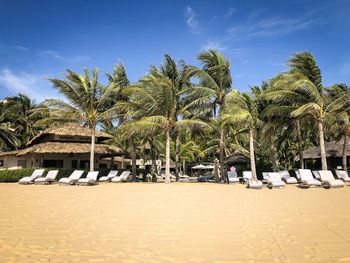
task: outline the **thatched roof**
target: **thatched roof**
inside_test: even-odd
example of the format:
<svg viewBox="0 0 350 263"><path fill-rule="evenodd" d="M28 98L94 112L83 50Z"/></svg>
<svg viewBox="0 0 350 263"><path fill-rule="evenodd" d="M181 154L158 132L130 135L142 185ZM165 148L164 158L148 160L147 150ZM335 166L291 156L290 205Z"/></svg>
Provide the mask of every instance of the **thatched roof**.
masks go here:
<svg viewBox="0 0 350 263"><path fill-rule="evenodd" d="M16 150L15 151L1 152L0 151L0 156L8 156L15 155L20 151Z"/></svg>
<svg viewBox="0 0 350 263"><path fill-rule="evenodd" d="M60 154L67 153L65 154L74 153L90 153L91 145L88 143L77 143L55 142L46 142L44 143L37 144L25 149L21 150L17 153L17 156L22 156L31 153L38 153L42 154L49 153L62 153ZM125 153L119 148L114 146L103 144L95 144L95 153L108 156L111 155L119 155Z"/></svg>
<svg viewBox="0 0 350 263"><path fill-rule="evenodd" d="M227 157L226 156L225 162L226 164L230 164L245 163L249 163L250 159L244 155L238 150L235 150L232 154Z"/></svg>
<svg viewBox="0 0 350 263"><path fill-rule="evenodd" d="M341 141L334 141L326 143L325 144L326 152L326 156L329 157L340 157L342 156L343 146L343 139L339 140ZM317 146L303 151L304 157L304 159L316 159L321 158L320 154L320 150L319 146ZM347 152L347 156L350 156L350 146L348 143L346 151ZM299 160L298 156L297 159Z"/></svg>
<svg viewBox="0 0 350 263"><path fill-rule="evenodd" d="M55 135L72 136L87 137L91 137L91 132L89 128L86 128L74 123L63 124L65 125L56 126L52 127L45 130L36 136L28 142L28 146L36 143L40 141L40 140L43 136L51 134ZM96 131L96 138L100 138L102 140L112 138L112 136L104 132L100 131Z"/></svg>

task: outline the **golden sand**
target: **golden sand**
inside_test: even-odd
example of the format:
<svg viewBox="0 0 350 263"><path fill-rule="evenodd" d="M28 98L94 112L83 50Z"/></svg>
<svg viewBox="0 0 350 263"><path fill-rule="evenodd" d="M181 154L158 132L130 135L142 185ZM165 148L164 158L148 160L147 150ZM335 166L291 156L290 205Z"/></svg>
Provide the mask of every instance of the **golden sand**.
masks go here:
<svg viewBox="0 0 350 263"><path fill-rule="evenodd" d="M195 184L175 183L170 185L141 183L111 184L107 183L92 187L64 186L52 185L46 186L7 184L0 184L0 262L172 262L350 262L350 187L346 186L342 189L300 189L294 186L278 190L249 190L240 185Z"/></svg>

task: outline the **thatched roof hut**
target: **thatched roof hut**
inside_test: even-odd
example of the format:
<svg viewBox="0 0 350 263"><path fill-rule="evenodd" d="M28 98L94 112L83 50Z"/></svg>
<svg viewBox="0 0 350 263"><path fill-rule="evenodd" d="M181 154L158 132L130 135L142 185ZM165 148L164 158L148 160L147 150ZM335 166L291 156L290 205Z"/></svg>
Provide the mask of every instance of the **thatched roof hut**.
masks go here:
<svg viewBox="0 0 350 263"><path fill-rule="evenodd" d="M333 141L325 143L326 153L326 157L342 157L343 145L343 139L339 140L341 141ZM316 147L313 147L303 151L304 159L317 159L321 158L320 151L320 147L318 146L314 146ZM350 145L347 145L346 151L346 155L350 157Z"/></svg>
<svg viewBox="0 0 350 263"><path fill-rule="evenodd" d="M249 157L248 157L243 154L238 150L236 150L228 156L226 157L225 162L227 164L236 164L245 163L249 163L250 161Z"/></svg>
<svg viewBox="0 0 350 263"><path fill-rule="evenodd" d="M59 126L55 126L47 129L42 132L29 141L27 145L32 145L37 143L41 141L47 137L53 136L60 137L70 137L68 136L75 137L84 138L88 140L90 140L91 136L91 130L89 129L74 123L70 123L63 125ZM112 138L112 136L104 132L100 131L96 131L95 135L97 139L97 141L101 141L106 140Z"/></svg>
<svg viewBox="0 0 350 263"><path fill-rule="evenodd" d="M84 143L77 143L55 142L43 142L45 143L36 144L28 148L18 151L17 156L22 156L31 153L41 154L50 153L66 153L70 154L72 153L76 154L89 153L91 148L90 144ZM104 156L119 155L125 153L119 148L114 146L103 144L95 144L95 153Z"/></svg>

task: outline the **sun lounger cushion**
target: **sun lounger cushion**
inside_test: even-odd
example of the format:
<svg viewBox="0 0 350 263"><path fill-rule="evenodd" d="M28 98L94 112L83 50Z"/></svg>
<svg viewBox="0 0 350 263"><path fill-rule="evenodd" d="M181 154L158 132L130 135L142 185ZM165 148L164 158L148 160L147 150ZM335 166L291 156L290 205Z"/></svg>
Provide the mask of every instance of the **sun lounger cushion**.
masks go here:
<svg viewBox="0 0 350 263"><path fill-rule="evenodd" d="M349 177L347 172L343 170L336 170L335 172L338 178L344 181L345 182L350 182L350 177Z"/></svg>
<svg viewBox="0 0 350 263"><path fill-rule="evenodd" d="M33 181L37 184L47 183L51 183L54 182L57 176L59 171L57 170L51 170L47 173L46 177L40 177L34 180L36 181Z"/></svg>
<svg viewBox="0 0 350 263"><path fill-rule="evenodd" d="M239 179L236 171L229 171L227 172L229 181L230 182L232 183L239 182Z"/></svg>
<svg viewBox="0 0 350 263"><path fill-rule="evenodd" d="M86 178L82 178L78 180L78 184L96 184L97 179L98 175L99 172L97 171L91 171L87 174Z"/></svg>
<svg viewBox="0 0 350 263"><path fill-rule="evenodd" d="M250 171L243 171L243 178L246 184L249 180L253 179L252 178L252 172Z"/></svg>
<svg viewBox="0 0 350 263"><path fill-rule="evenodd" d="M331 187L342 187L344 186L344 182L343 181L339 179L335 179L331 171L327 170L321 170L320 172L319 170L320 177L322 182L323 182L327 184Z"/></svg>
<svg viewBox="0 0 350 263"><path fill-rule="evenodd" d="M279 172L280 174L282 179L284 179L287 184L293 184L297 183L297 179L295 177L291 177L288 171L281 171Z"/></svg>
<svg viewBox="0 0 350 263"><path fill-rule="evenodd" d="M309 186L321 186L321 182L315 179L312 175L312 174L311 170L307 169L299 169L300 178L302 183L303 184Z"/></svg>
<svg viewBox="0 0 350 263"><path fill-rule="evenodd" d="M279 173L277 172L271 172L269 173L268 174L268 184L273 187L284 187L285 185L285 184L281 179L281 177Z"/></svg>
<svg viewBox="0 0 350 263"><path fill-rule="evenodd" d="M120 182L127 181L131 172L129 171L123 171L121 175L119 176L114 177L111 181L112 182Z"/></svg>
<svg viewBox="0 0 350 263"><path fill-rule="evenodd" d="M76 170L67 178L61 178L59 181L60 184L73 184L77 182L83 174L85 172L80 170Z"/></svg>
<svg viewBox="0 0 350 263"><path fill-rule="evenodd" d="M19 180L18 183L21 184L30 184L34 182L34 180L43 175L43 174L45 170L43 169L36 169L38 170L34 170L31 176L24 177Z"/></svg>
<svg viewBox="0 0 350 263"><path fill-rule="evenodd" d="M103 176L99 178L99 182L104 182L109 181L113 178L117 176L118 172L117 170L111 170L107 176Z"/></svg>

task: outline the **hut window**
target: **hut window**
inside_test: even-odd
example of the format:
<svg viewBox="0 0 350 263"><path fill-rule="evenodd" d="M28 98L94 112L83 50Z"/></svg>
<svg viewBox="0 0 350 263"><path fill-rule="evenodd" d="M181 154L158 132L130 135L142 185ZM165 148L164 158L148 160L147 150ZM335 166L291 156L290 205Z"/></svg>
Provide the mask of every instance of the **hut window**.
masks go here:
<svg viewBox="0 0 350 263"><path fill-rule="evenodd" d="M78 167L78 161L76 160L72 160L72 169L77 169Z"/></svg>
<svg viewBox="0 0 350 263"><path fill-rule="evenodd" d="M43 163L43 167L46 168L63 168L63 160L44 160Z"/></svg>
<svg viewBox="0 0 350 263"><path fill-rule="evenodd" d="M4 166L4 160L0 160L0 167Z"/></svg>

